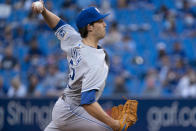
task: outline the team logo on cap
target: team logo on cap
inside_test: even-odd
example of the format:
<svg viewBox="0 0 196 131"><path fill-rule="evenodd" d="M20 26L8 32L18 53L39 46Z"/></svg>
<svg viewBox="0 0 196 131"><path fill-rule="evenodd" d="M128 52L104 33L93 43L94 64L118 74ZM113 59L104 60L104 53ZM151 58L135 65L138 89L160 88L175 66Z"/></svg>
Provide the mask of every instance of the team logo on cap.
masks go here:
<svg viewBox="0 0 196 131"><path fill-rule="evenodd" d="M100 12L95 6L95 10L100 13Z"/></svg>

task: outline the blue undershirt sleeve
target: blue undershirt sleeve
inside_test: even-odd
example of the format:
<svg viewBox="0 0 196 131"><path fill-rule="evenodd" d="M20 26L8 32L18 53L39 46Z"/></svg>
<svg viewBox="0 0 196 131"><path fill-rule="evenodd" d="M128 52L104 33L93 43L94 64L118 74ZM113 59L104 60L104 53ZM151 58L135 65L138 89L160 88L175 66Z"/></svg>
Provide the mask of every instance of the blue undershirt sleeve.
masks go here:
<svg viewBox="0 0 196 131"><path fill-rule="evenodd" d="M57 27L52 28L54 29L52 30L56 32L58 28L65 24L66 23L62 20L60 20L56 26Z"/></svg>
<svg viewBox="0 0 196 131"><path fill-rule="evenodd" d="M96 100L95 101L96 95L97 90L94 89L89 91L83 92L82 91L81 97L81 101L80 105L91 104L95 102Z"/></svg>

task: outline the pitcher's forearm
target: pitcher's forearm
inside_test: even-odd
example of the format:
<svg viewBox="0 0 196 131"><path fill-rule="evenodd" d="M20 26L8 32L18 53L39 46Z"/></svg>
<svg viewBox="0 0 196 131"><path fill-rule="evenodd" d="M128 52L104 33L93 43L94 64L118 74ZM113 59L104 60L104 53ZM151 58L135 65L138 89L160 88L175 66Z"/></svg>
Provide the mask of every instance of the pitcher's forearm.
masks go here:
<svg viewBox="0 0 196 131"><path fill-rule="evenodd" d="M43 17L45 21L48 25L49 27L53 29L53 27L54 29L60 20L60 18L56 15L47 9L45 7L44 9L41 14L42 14Z"/></svg>

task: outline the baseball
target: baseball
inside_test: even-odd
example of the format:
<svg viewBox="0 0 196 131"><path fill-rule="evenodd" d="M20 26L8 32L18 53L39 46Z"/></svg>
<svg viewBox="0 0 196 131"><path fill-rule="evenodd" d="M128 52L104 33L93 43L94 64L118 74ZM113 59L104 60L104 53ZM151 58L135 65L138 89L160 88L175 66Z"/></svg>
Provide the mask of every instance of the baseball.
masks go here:
<svg viewBox="0 0 196 131"><path fill-rule="evenodd" d="M34 1L34 6L37 8L42 10L43 9L43 5L40 1L36 1L35 3Z"/></svg>

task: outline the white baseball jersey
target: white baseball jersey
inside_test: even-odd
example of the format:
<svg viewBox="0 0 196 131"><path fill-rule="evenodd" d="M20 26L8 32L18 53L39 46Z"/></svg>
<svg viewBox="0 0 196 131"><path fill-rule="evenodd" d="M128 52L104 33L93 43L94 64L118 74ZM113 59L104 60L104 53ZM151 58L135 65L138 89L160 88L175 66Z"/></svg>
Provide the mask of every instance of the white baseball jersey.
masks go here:
<svg viewBox="0 0 196 131"><path fill-rule="evenodd" d="M69 79L68 84L64 91L66 98L62 99L60 96L53 109L52 114L52 120L49 124L44 131L79 131L77 130L84 131L88 130L99 131L110 131L112 130L109 126L89 115L86 111L81 105L86 102L86 96L81 94L87 93L88 95L87 97L92 97L88 93L93 91L94 95L93 93L93 101L95 97L96 102L101 95L105 85L105 81L107 77L108 71L108 66L106 63L107 56L103 49L98 49L85 45L81 40L80 34L69 25L63 23L61 20L55 29L56 30L55 34L61 42L61 47L66 53L69 66ZM82 100L81 97L82 96Z"/></svg>
<svg viewBox="0 0 196 131"><path fill-rule="evenodd" d="M66 52L69 66L69 79L67 87L64 91L65 95L69 97L72 97L74 103L78 105L80 105L81 97L81 93L87 91L89 91L95 89L97 90L96 95L96 100L98 100L101 95L104 88L108 72L108 66L106 63L105 59L106 55L103 49L99 49L91 47L86 45L81 41L82 39L80 35L74 28L67 24L65 24L60 27L59 27L55 33L57 37L61 42L61 46L62 50Z"/></svg>

